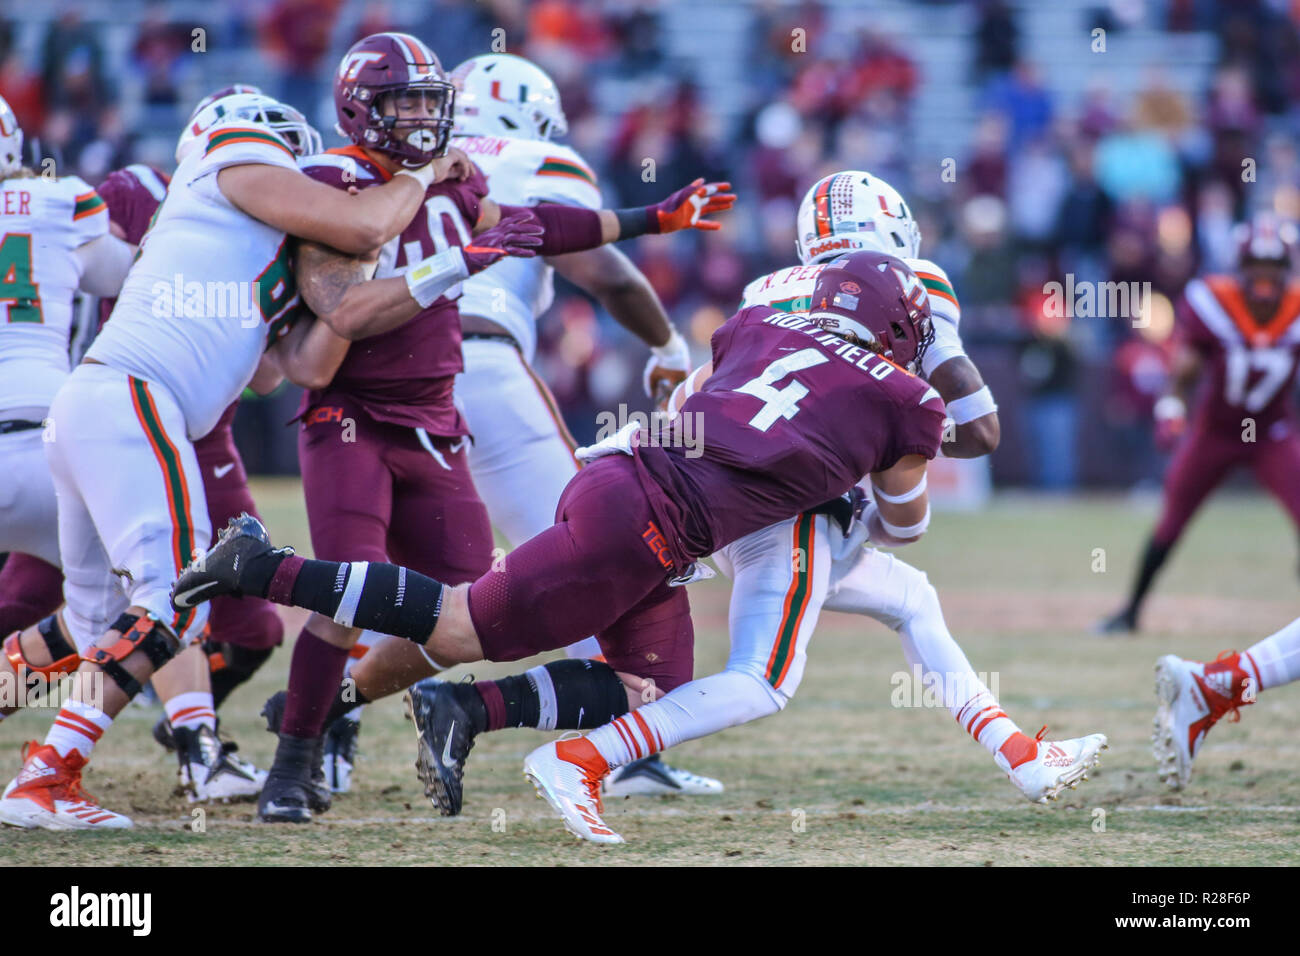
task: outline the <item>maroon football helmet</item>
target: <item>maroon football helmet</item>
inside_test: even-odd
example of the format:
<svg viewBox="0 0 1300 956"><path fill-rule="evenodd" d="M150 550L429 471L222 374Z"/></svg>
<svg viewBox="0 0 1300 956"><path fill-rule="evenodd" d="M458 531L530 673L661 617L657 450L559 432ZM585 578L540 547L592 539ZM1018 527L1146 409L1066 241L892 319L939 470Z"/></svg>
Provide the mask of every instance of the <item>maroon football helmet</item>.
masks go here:
<svg viewBox="0 0 1300 956"><path fill-rule="evenodd" d="M919 370L922 356L934 338L929 299L924 285L910 267L900 259L880 253L863 251L841 256L830 261L817 277L809 311L810 317L823 327L838 334L852 333L863 345L875 348L894 363L914 372Z"/></svg>
<svg viewBox="0 0 1300 956"><path fill-rule="evenodd" d="M444 72L437 57L428 46L409 34L391 32L374 34L357 42L344 56L335 79L334 92L339 132L358 146L386 154L406 168L418 168L445 154L453 125L454 88ZM398 118L395 107L392 115L384 115L384 97L404 91L422 91L433 107L429 116Z"/></svg>

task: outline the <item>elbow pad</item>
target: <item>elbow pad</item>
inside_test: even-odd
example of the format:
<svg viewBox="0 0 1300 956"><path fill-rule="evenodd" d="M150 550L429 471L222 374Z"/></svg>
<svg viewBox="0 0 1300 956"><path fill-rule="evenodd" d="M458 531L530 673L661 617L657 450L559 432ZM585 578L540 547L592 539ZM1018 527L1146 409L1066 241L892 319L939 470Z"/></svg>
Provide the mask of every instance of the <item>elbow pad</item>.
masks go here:
<svg viewBox="0 0 1300 956"><path fill-rule="evenodd" d="M452 287L470 276L460 247L452 246L415 264L403 275L413 299L423 308L427 308Z"/></svg>

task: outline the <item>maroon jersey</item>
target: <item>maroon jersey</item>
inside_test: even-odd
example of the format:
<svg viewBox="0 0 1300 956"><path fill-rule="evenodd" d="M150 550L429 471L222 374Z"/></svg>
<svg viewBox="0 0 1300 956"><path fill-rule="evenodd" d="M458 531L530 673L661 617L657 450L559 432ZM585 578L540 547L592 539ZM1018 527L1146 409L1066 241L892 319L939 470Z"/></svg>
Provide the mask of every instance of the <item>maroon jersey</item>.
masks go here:
<svg viewBox="0 0 1300 956"><path fill-rule="evenodd" d="M1202 427L1239 431L1245 418L1253 419L1258 427L1265 427L1291 415L1300 343L1300 283L1290 283L1274 316L1265 322L1258 322L1247 308L1239 282L1230 276L1215 276L1189 281L1184 293L1185 308L1179 310L1185 339L1203 356L1207 367L1196 399L1195 422Z"/></svg>
<svg viewBox="0 0 1300 956"><path fill-rule="evenodd" d="M785 313L766 306L752 306L737 313L712 337L713 371L703 387L684 403L677 424L683 439L694 425L693 448L680 438L665 447L638 448L643 484L661 524L678 570L738 538L842 495L867 474L891 467L904 456L916 454L932 459L940 447L945 410L938 393L923 381L880 356L821 329L803 315Z"/></svg>
<svg viewBox="0 0 1300 956"><path fill-rule="evenodd" d="M456 301L460 293L458 285L406 323L388 332L353 343L329 387L307 393L302 410L305 414L332 392L345 392L377 420L405 426L423 428L432 435L454 438L468 433L468 426L453 402L454 377L463 369L460 320ZM432 184L426 194L425 208L400 235L386 245L380 253L378 276L391 275L450 246L462 246L470 241L488 185L478 170L469 180ZM363 188L387 181L391 175L368 159L360 148L351 145L303 160L302 170L312 178L338 188Z"/></svg>

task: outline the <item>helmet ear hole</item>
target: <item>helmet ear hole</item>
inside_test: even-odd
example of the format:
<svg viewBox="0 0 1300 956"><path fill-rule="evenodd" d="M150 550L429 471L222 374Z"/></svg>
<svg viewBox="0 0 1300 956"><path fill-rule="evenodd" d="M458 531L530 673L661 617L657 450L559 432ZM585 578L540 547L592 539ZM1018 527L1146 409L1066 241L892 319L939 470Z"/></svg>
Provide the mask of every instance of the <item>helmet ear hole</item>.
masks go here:
<svg viewBox="0 0 1300 956"><path fill-rule="evenodd" d="M902 324L896 321L891 322L891 327L894 335L900 338L907 338L907 331Z"/></svg>

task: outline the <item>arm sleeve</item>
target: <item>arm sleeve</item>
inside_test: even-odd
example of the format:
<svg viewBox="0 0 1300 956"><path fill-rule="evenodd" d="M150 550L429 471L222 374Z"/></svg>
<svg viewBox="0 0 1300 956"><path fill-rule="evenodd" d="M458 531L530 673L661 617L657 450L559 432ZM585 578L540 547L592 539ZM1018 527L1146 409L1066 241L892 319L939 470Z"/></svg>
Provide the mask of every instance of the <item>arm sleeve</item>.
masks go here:
<svg viewBox="0 0 1300 956"><path fill-rule="evenodd" d="M921 455L928 460L934 459L938 453L941 445L946 411L943 401L935 389L920 381L918 387L902 400L894 412L893 440L888 460L881 463L876 470L882 470L892 466L905 456L914 454Z"/></svg>
<svg viewBox="0 0 1300 956"><path fill-rule="evenodd" d="M544 229L542 244L537 250L539 257L582 251L603 245L603 234L599 212L563 205L545 204L534 207L501 205L501 218L520 213L531 213L540 221Z"/></svg>

